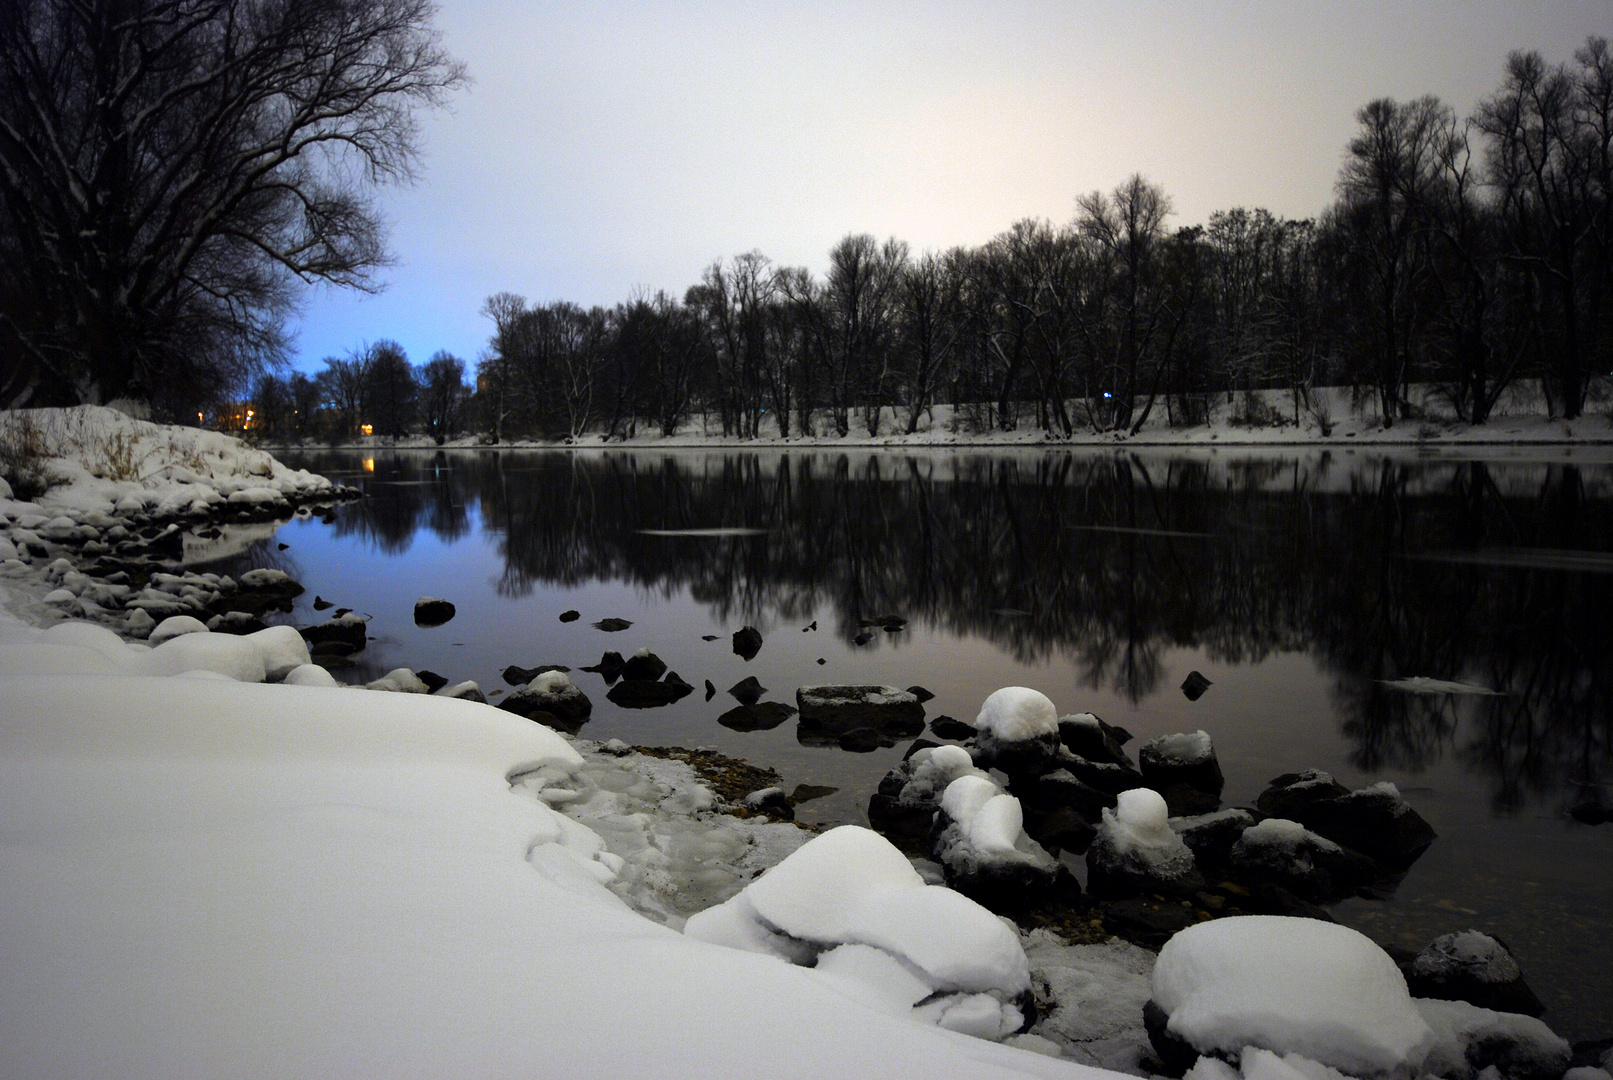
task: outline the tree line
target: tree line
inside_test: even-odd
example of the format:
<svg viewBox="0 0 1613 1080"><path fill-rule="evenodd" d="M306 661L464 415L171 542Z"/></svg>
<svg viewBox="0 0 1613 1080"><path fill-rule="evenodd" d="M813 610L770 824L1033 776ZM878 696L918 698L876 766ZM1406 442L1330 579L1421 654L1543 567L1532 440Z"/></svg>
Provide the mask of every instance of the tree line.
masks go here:
<svg viewBox="0 0 1613 1080"><path fill-rule="evenodd" d="M1214 212L1205 224L1171 228L1169 194L1141 176L1079 198L1073 220L1063 224L1027 218L981 246L915 253L901 240L849 234L832 249L823 277L749 253L713 262L683 296L637 295L609 309L496 294L484 306L493 334L477 366L476 423L492 442L516 436L633 435L643 426L668 435L697 414L726 436L755 437L766 423L781 435L911 431L941 402L977 429L1035 426L1058 436L1086 430L1135 432L1161 411L1172 425L1202 422L1215 395L1226 395L1250 422L1275 421L1265 389L1289 392L1296 421L1318 385L1353 385L1388 426L1420 412L1410 386L1426 383L1461 420L1483 424L1507 388L1522 378L1540 380L1551 414L1572 420L1584 411L1596 378L1609 371L1613 235L1613 62L1605 40L1593 37L1567 64L1549 65L1537 53L1513 53L1500 88L1465 119L1436 98L1374 100L1360 110L1331 205L1317 219L1289 220L1257 208Z"/></svg>

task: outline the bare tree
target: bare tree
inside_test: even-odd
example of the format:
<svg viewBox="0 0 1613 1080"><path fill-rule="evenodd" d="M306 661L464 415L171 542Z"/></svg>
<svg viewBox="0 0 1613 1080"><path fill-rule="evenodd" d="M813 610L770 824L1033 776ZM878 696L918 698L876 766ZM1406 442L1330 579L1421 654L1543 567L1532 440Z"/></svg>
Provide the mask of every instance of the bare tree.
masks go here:
<svg viewBox="0 0 1613 1080"><path fill-rule="evenodd" d="M327 357L324 362L325 366L319 377L326 390L326 394L337 414L337 422L329 433L334 441L357 434L365 419L368 401L370 353L367 346L354 350L344 358Z"/></svg>
<svg viewBox="0 0 1613 1080"><path fill-rule="evenodd" d="M429 0L7 0L0 18L0 358L0 404L198 393L280 356L282 318L302 282L365 287L384 257L379 217L366 198L370 186L408 178L418 153L413 110L440 103L465 75L440 47Z"/></svg>
<svg viewBox="0 0 1613 1080"><path fill-rule="evenodd" d="M469 397L469 388L464 385L465 366L462 360L445 351L437 351L418 373L420 408L427 432L439 446L454 435L462 426L464 409Z"/></svg>
<svg viewBox="0 0 1613 1080"><path fill-rule="evenodd" d="M1078 199L1078 229L1096 246L1108 263L1115 305L1112 371L1113 403L1115 427L1130 425L1135 399L1142 387L1141 375L1144 362L1151 357L1161 330L1168 322L1164 296L1157 287L1160 249L1166 236L1165 219L1172 211L1171 202L1162 189L1135 174L1106 196L1096 191Z"/></svg>

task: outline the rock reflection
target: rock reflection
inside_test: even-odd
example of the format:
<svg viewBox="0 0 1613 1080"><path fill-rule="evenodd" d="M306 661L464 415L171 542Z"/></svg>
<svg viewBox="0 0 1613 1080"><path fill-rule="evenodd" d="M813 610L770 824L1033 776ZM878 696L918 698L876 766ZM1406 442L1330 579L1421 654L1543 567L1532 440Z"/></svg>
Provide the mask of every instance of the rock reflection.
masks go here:
<svg viewBox="0 0 1613 1080"><path fill-rule="evenodd" d="M1495 779L1494 806L1511 811L1531 796L1605 778L1613 719L1613 557L1613 468L1331 455L1022 452L919 455L887 453L406 451L375 456L375 471L356 476L372 497L341 508L336 528L399 555L421 528L449 541L478 526L497 539L503 558L500 594L613 579L665 597L684 589L722 620L804 620L821 606L836 612L831 631L850 643L866 620L893 612L946 634L984 638L1023 663L1067 658L1085 683L1138 701L1162 690L1165 650L1194 646L1222 663L1254 662L1276 652L1306 651L1333 673L1335 707L1361 769L1425 769L1448 754ZM1383 683L1412 676L1458 679L1502 691L1500 698L1404 694ZM297 463L319 471L348 472L353 455L310 453Z"/></svg>

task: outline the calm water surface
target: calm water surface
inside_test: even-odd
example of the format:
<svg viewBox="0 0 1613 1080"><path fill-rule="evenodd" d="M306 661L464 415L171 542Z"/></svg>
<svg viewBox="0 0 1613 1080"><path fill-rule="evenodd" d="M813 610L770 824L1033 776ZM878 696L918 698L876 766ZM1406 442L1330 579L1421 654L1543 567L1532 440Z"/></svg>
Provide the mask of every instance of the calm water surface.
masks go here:
<svg viewBox="0 0 1613 1080"><path fill-rule="evenodd" d="M785 782L833 785L840 793L799 808L804 821L862 823L868 796L903 747L862 755L797 743L793 719L772 731L730 732L716 718L735 703L724 691L748 674L792 705L796 686L819 682L923 684L936 694L926 712L970 718L991 689L1016 683L1044 690L1063 712L1094 711L1143 739L1202 727L1213 736L1227 776L1226 805L1249 804L1274 775L1307 767L1327 769L1349 786L1392 779L1441 835L1389 899L1346 901L1338 917L1381 941L1416 949L1438 934L1473 927L1500 935L1516 951L1556 1030L1573 1040L1613 1034L1613 825L1579 826L1564 811L1609 778L1613 711L1613 458L1496 459L1229 451L1213 452L610 452L282 452L282 459L364 488L369 498L338 508L335 525L294 521L229 565L280 565L308 587L292 618L312 623L314 594L371 615L375 640L347 679L361 682L402 664L498 688L505 665L594 664L604 650L652 649L696 688L709 678L720 692L709 704L700 691L669 708L630 712L610 704L598 675L572 673L596 706L585 736L713 748L779 769ZM1501 690L1505 696L1417 696L1384 685L1409 675L1459 680ZM459 615L439 629L415 628L411 608L419 594L452 599ZM903 615L909 628L857 647L858 618ZM766 640L749 664L731 651L729 634L753 624ZM1195 668L1215 683L1197 703L1177 686ZM629 631L605 634L589 624L609 616L633 620ZM748 534L655 535L669 531L727 529Z"/></svg>

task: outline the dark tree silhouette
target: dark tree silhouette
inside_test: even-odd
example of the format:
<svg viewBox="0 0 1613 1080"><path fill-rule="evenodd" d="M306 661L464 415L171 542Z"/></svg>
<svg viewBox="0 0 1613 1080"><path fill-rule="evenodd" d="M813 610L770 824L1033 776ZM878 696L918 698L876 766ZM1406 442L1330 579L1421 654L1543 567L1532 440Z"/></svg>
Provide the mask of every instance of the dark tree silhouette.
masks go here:
<svg viewBox="0 0 1613 1080"><path fill-rule="evenodd" d="M440 46L428 0L6 0L0 14L0 403L101 402L123 396L170 399L205 393L280 357L281 321L301 282L365 287L384 258L380 220L366 197L372 185L407 179L418 154L413 110L440 102L465 76Z"/></svg>

